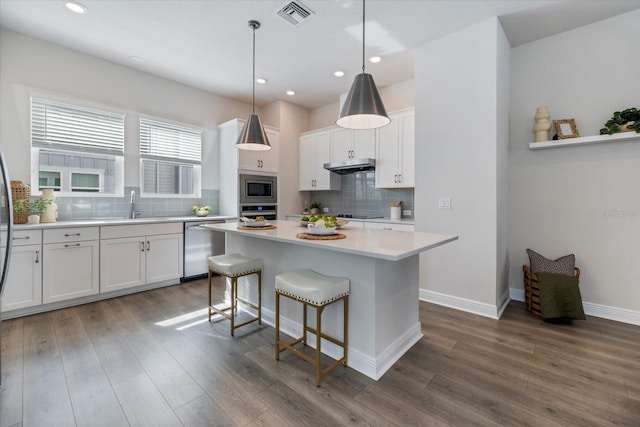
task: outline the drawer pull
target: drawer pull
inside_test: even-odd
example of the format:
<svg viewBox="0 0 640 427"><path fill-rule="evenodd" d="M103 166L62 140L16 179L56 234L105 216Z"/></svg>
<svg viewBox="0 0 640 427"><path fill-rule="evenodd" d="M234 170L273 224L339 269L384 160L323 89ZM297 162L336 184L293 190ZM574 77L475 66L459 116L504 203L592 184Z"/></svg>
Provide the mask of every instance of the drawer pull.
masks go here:
<svg viewBox="0 0 640 427"><path fill-rule="evenodd" d="M21 237L13 237L12 240L29 240L30 238L30 236L25 236Z"/></svg>
<svg viewBox="0 0 640 427"><path fill-rule="evenodd" d="M65 248L72 247L78 247L82 244L78 243L74 243L76 244L65 244L64 246Z"/></svg>
<svg viewBox="0 0 640 427"><path fill-rule="evenodd" d="M72 233L74 234L69 233L65 233L65 235L63 236L68 237L79 236L82 234L80 233Z"/></svg>

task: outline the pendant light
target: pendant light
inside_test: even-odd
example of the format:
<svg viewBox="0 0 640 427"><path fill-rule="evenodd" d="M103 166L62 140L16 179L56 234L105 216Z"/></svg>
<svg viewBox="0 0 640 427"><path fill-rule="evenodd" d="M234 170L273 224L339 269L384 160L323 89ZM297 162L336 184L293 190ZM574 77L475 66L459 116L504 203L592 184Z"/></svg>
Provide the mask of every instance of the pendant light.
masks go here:
<svg viewBox="0 0 640 427"><path fill-rule="evenodd" d="M356 76L344 103L339 117L335 124L344 128L355 129L371 129L381 127L391 123L372 76L365 72L365 0L363 0L363 14L362 37L363 41L362 54L362 73Z"/></svg>
<svg viewBox="0 0 640 427"><path fill-rule="evenodd" d="M259 118L255 113L255 30L260 28L260 22L253 20L249 20L248 25L253 31L253 78L252 113L245 122L239 137L236 143L236 147L239 149L259 151L267 150L271 149L269 141Z"/></svg>

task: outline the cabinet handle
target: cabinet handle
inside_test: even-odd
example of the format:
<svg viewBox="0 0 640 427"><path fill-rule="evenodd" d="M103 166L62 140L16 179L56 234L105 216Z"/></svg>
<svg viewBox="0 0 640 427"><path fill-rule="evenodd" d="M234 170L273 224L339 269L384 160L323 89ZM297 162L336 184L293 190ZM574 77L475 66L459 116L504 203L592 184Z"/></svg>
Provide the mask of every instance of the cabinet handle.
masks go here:
<svg viewBox="0 0 640 427"><path fill-rule="evenodd" d="M146 242L147 246L147 251L150 251L150 242L148 241Z"/></svg>
<svg viewBox="0 0 640 427"><path fill-rule="evenodd" d="M64 236L66 237L79 236L82 234L80 233L72 233L74 234L69 233L65 233Z"/></svg>
<svg viewBox="0 0 640 427"><path fill-rule="evenodd" d="M141 252L144 252L145 250L145 242L143 241L140 242L141 246Z"/></svg>
<svg viewBox="0 0 640 427"><path fill-rule="evenodd" d="M75 244L65 244L64 246L65 248L74 247L78 247L82 244L78 243L73 243Z"/></svg>
<svg viewBox="0 0 640 427"><path fill-rule="evenodd" d="M402 174L398 174L398 183L402 183Z"/></svg>
<svg viewBox="0 0 640 427"><path fill-rule="evenodd" d="M394 176L394 183L395 183L399 182L397 180L398 175L396 173Z"/></svg>
<svg viewBox="0 0 640 427"><path fill-rule="evenodd" d="M35 262L36 264L39 263L39 252L41 251L37 250L35 252L36 257Z"/></svg>
<svg viewBox="0 0 640 427"><path fill-rule="evenodd" d="M385 227L382 229L387 230L392 230L394 229Z"/></svg>
<svg viewBox="0 0 640 427"><path fill-rule="evenodd" d="M30 238L30 236L25 236L21 237L13 237L12 240L29 240Z"/></svg>

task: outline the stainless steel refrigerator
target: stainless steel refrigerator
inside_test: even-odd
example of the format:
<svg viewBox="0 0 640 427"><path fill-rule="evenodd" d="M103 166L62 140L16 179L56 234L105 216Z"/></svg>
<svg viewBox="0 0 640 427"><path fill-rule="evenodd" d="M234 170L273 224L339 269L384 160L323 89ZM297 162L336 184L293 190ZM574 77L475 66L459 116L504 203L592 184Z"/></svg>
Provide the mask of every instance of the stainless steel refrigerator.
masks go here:
<svg viewBox="0 0 640 427"><path fill-rule="evenodd" d="M13 211L12 206L10 182L4 156L0 147L0 190L1 194L0 207L0 231L7 231L5 233L0 233L0 249L3 245L2 238L3 234L6 236L5 249L1 251L3 256L0 259L0 308L2 304L2 298L7 278L12 249L13 221ZM0 344L0 385L2 381L2 356L1 351L2 347ZM0 309L0 342L1 344L2 314Z"/></svg>

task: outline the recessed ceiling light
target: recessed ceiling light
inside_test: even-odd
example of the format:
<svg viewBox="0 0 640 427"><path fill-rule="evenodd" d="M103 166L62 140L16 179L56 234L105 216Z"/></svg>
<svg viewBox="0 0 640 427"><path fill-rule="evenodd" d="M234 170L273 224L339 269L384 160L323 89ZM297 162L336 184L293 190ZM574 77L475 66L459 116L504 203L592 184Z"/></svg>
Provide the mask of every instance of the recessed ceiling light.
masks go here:
<svg viewBox="0 0 640 427"><path fill-rule="evenodd" d="M345 76L344 75L345 73L343 71L339 70L338 70L334 72L334 76L339 77Z"/></svg>
<svg viewBox="0 0 640 427"><path fill-rule="evenodd" d="M374 56L369 59L371 63L379 63L381 61L381 57L378 56Z"/></svg>
<svg viewBox="0 0 640 427"><path fill-rule="evenodd" d="M74 12L79 14L83 14L87 12L88 11L87 7L80 3L76 1L67 1L65 4L68 9Z"/></svg>
<svg viewBox="0 0 640 427"><path fill-rule="evenodd" d="M292 96L296 94L296 92L292 90L288 90L287 92L286 90L286 94L290 96Z"/></svg>
<svg viewBox="0 0 640 427"><path fill-rule="evenodd" d="M267 83L267 79L261 78L257 78L256 81L259 84L263 84Z"/></svg>
<svg viewBox="0 0 640 427"><path fill-rule="evenodd" d="M145 62L144 58L137 56L130 56L129 59L132 63L139 65L141 65Z"/></svg>

